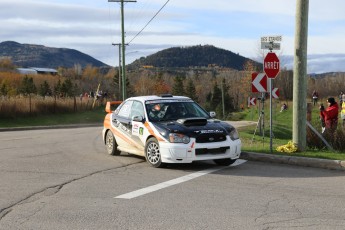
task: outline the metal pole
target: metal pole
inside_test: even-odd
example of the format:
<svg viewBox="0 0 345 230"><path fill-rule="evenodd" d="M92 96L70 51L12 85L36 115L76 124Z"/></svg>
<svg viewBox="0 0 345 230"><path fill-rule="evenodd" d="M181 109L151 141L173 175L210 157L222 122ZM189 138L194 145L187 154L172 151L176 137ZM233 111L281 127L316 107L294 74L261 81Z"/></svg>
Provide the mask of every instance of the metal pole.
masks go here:
<svg viewBox="0 0 345 230"><path fill-rule="evenodd" d="M119 74L118 87L118 92L119 92L118 94L119 98L120 98L122 94L121 93L121 43L116 43L118 44L113 43L111 44L115 46L118 45L119 47L119 72L118 70Z"/></svg>
<svg viewBox="0 0 345 230"><path fill-rule="evenodd" d="M272 135L273 137L272 132L272 80L273 79L269 78L269 84L270 90L269 88L270 96L270 153L272 153Z"/></svg>
<svg viewBox="0 0 345 230"><path fill-rule="evenodd" d="M306 115L307 107L306 101L307 81L306 77L307 71L307 49L308 27L308 22L309 0L296 0L296 18L295 41L294 66L293 77L293 133L292 140L293 138L293 143L297 145L298 151L304 151L306 147Z"/></svg>

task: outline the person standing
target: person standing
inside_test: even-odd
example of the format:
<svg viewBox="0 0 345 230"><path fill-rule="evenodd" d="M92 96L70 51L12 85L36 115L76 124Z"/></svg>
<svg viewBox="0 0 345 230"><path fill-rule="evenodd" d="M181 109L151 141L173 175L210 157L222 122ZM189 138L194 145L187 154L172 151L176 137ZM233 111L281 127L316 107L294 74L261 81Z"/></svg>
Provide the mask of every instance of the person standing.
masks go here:
<svg viewBox="0 0 345 230"><path fill-rule="evenodd" d="M339 108L337 103L333 97L327 99L328 106L326 109L321 105L319 109L320 109L320 116L321 120L324 120L325 124L325 128L328 132L332 133L337 129L338 119Z"/></svg>
<svg viewBox="0 0 345 230"><path fill-rule="evenodd" d="M343 122L342 123L343 129L345 126L345 95L344 93L342 98L342 102L341 106L342 104L341 114L341 118Z"/></svg>
<svg viewBox="0 0 345 230"><path fill-rule="evenodd" d="M319 96L317 91L315 90L314 90L312 95L313 105L315 106L317 104L318 98Z"/></svg>
<svg viewBox="0 0 345 230"><path fill-rule="evenodd" d="M339 95L339 105L342 105L343 99L343 95L345 94L341 91Z"/></svg>

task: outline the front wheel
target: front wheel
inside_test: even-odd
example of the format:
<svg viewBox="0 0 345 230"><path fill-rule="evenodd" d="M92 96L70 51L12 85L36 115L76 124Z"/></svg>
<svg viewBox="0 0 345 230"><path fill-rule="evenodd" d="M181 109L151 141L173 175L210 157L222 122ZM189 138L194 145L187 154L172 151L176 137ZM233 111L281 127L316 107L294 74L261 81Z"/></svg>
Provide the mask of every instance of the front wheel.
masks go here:
<svg viewBox="0 0 345 230"><path fill-rule="evenodd" d="M145 156L148 163L152 166L156 168L160 168L165 166L165 165L161 160L161 156L160 151L159 144L156 138L149 138L147 142L145 148Z"/></svg>
<svg viewBox="0 0 345 230"><path fill-rule="evenodd" d="M236 160L237 159L224 158L226 159L217 159L213 161L218 165L223 166L228 166L233 164Z"/></svg>
<svg viewBox="0 0 345 230"><path fill-rule="evenodd" d="M109 129L108 132L107 131L105 142L108 154L111 155L118 155L122 152L117 149L117 144L113 134Z"/></svg>

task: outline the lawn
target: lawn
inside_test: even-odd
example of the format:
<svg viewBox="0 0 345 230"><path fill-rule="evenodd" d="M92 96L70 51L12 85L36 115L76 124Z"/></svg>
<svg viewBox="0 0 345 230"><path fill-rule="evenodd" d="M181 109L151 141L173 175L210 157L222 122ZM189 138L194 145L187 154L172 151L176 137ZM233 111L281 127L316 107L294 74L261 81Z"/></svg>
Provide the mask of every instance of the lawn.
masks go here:
<svg viewBox="0 0 345 230"><path fill-rule="evenodd" d="M275 149L279 146L285 145L292 140L292 110L291 101L287 111L280 112L280 103L273 103L272 116L272 147L271 149L270 126L270 117L269 106L265 106L265 109L263 117L264 123L260 130L260 125L256 125L239 128L239 133L243 144L242 149L243 151L264 153L281 155L298 156L327 159L340 160L345 160L345 152L333 151L328 150L326 146L321 149L307 147L306 151L294 153L285 153L279 152ZM250 108L238 113L234 114L233 117L236 117L242 120L258 121L260 113L257 108ZM311 125L317 130L321 130L319 115L319 110L317 106L314 106L312 112L312 116ZM338 129L342 129L341 124L339 124ZM316 141L322 142L320 139Z"/></svg>

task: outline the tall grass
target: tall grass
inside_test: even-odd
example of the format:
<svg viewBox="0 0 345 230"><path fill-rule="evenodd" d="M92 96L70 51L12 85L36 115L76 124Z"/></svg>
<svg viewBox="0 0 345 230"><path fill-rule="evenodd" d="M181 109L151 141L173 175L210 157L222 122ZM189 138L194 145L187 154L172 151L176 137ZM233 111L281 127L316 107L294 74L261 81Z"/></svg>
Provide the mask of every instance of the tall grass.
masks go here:
<svg viewBox="0 0 345 230"><path fill-rule="evenodd" d="M0 117L5 119L10 118L16 118L54 114L80 112L91 110L94 106L98 106L103 102L97 99L94 105L94 99L85 97L79 98L74 97L74 98L45 97L36 96L18 97L4 97L0 98Z"/></svg>

